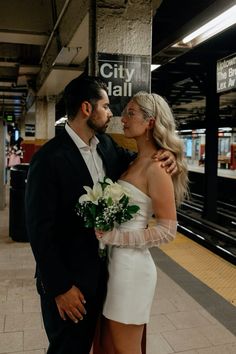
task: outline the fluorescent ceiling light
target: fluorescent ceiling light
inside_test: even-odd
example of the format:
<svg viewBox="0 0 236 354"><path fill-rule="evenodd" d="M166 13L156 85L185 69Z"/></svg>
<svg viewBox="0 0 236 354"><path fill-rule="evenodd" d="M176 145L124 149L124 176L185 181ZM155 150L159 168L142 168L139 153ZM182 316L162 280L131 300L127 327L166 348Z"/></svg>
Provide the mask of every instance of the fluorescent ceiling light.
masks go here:
<svg viewBox="0 0 236 354"><path fill-rule="evenodd" d="M232 128L228 127L221 127L223 128L219 128L219 131L229 132L232 131Z"/></svg>
<svg viewBox="0 0 236 354"><path fill-rule="evenodd" d="M151 64L151 71L153 71L157 69L157 68L161 66L160 64Z"/></svg>
<svg viewBox="0 0 236 354"><path fill-rule="evenodd" d="M191 47L193 47L199 44L213 36L221 32L236 23L236 5L232 6L232 7L225 11L221 14L208 22L204 25L200 27L196 30L185 37L180 41L179 42L174 44L173 47L183 46L183 45Z"/></svg>
<svg viewBox="0 0 236 354"><path fill-rule="evenodd" d="M194 39L195 38L202 35L209 38L208 33L209 31L209 35L212 36L217 33L227 28L235 23L236 23L236 5L234 5L234 6L230 8L198 29L187 36L183 39L183 43L187 43Z"/></svg>

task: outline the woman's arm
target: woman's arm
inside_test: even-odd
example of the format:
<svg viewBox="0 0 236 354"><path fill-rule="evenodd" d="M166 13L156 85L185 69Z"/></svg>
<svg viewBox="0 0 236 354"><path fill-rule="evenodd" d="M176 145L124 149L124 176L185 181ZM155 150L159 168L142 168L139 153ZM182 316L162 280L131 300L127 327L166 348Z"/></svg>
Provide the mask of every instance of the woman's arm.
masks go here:
<svg viewBox="0 0 236 354"><path fill-rule="evenodd" d="M102 233L104 232L96 231L97 237L101 239L106 244L114 245L124 247L133 247L138 248L158 246L163 243L166 243L174 239L177 231L176 211L173 184L171 180L171 176L165 172L165 170L161 168L159 163L152 163L147 172L147 176L148 194L151 198L157 225L146 228L148 229L126 230L114 229L110 232Z"/></svg>
<svg viewBox="0 0 236 354"><path fill-rule="evenodd" d="M105 244L122 247L135 248L149 248L161 245L161 244L170 242L175 238L177 229L177 222L173 220L164 220L158 219L156 225L146 229L134 230L126 231L114 228L112 231L104 233L99 231L95 232L98 239L99 239Z"/></svg>

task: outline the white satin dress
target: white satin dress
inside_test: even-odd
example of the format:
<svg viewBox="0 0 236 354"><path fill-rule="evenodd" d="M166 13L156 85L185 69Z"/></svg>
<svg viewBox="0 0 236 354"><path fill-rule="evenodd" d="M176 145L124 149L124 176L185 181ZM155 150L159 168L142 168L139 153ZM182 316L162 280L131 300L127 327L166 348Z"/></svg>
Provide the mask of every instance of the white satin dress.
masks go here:
<svg viewBox="0 0 236 354"><path fill-rule="evenodd" d="M126 324L141 324L148 323L150 316L151 308L155 290L157 278L156 267L148 248L125 248L114 246L109 247L109 262L108 266L109 272L109 276L107 294L103 310L103 315L109 319ZM141 209L135 214L134 218L122 224L119 228L127 230L141 229L145 229L149 220L153 213L151 199L140 190L128 182L119 179L118 183L125 187L129 192L130 196L130 204L137 204Z"/></svg>

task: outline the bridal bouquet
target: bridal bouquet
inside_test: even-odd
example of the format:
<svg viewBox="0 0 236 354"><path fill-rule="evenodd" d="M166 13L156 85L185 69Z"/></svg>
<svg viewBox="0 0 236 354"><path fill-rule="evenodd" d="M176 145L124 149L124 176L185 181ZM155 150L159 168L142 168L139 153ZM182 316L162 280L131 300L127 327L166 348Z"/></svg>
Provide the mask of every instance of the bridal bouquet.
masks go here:
<svg viewBox="0 0 236 354"><path fill-rule="evenodd" d="M122 186L106 177L105 176L103 181L99 181L91 188L87 186L84 186L86 193L80 197L76 206L76 211L79 216L82 217L85 223L85 227L99 229L97 230L108 231L113 229L115 224L120 224L133 218L133 216L140 208L136 205L129 205L129 194L127 190L122 187ZM100 250L99 254L103 256L105 252L105 247L100 240Z"/></svg>

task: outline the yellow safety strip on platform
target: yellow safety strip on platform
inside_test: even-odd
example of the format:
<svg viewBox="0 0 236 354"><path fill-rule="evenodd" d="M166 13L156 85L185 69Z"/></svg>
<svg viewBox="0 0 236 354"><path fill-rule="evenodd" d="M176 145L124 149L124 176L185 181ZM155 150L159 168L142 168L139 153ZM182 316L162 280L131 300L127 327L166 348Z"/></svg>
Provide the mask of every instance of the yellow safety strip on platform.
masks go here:
<svg viewBox="0 0 236 354"><path fill-rule="evenodd" d="M160 246L161 250L177 263L225 299L235 306L236 306L236 267L219 256L179 233L177 233L176 239L172 242Z"/></svg>

